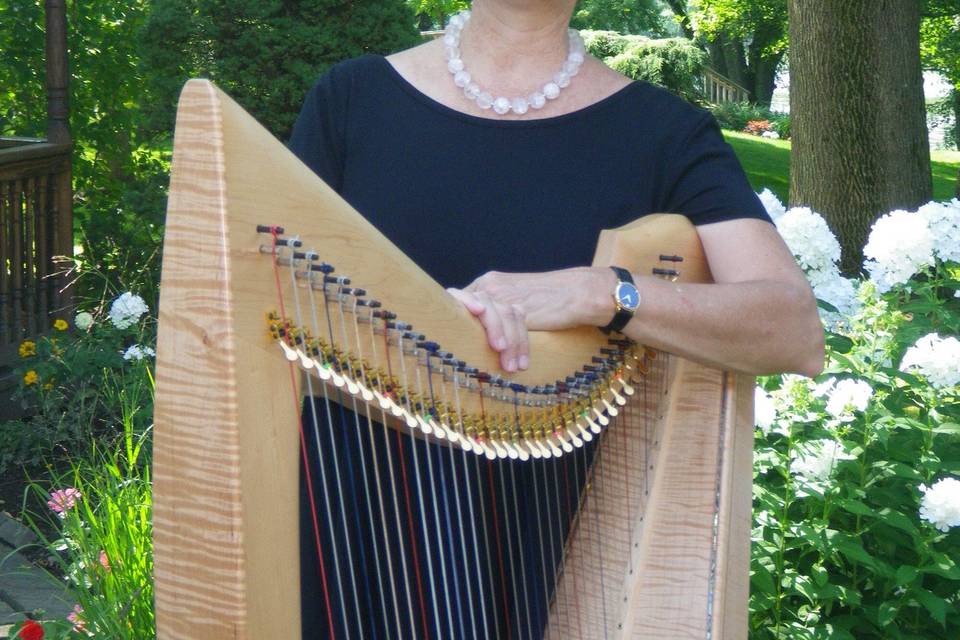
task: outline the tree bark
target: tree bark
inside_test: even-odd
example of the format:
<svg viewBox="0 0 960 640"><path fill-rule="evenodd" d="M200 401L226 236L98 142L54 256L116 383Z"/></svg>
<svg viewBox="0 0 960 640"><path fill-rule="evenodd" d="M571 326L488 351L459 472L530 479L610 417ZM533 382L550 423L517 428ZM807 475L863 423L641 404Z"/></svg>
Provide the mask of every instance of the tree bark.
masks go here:
<svg viewBox="0 0 960 640"><path fill-rule="evenodd" d="M809 206L823 215L839 239L843 250L842 269L849 274L860 270L863 250L872 223L881 215L896 208L914 208L932 199L932 182L919 49L920 0L789 0L789 15L792 135L790 202L794 206Z"/></svg>

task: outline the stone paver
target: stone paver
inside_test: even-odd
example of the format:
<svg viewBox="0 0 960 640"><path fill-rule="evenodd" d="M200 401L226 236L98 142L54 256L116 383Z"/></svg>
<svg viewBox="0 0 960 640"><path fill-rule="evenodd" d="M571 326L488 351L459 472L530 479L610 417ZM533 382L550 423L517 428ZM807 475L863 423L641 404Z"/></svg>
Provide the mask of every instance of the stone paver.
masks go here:
<svg viewBox="0 0 960 640"><path fill-rule="evenodd" d="M31 564L29 560L9 545L14 541L17 547L32 542L32 534L28 531L18 531L19 524L0 513L0 530L7 535L0 536L0 628L23 620L25 612L43 609L45 619L63 618L72 611L73 603L69 602L64 585L45 571Z"/></svg>

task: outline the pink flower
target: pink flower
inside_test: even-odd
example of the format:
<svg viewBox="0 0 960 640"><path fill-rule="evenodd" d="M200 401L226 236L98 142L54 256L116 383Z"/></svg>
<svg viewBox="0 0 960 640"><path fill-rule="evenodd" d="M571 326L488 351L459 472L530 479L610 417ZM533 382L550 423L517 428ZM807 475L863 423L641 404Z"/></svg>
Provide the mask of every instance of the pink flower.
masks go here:
<svg viewBox="0 0 960 640"><path fill-rule="evenodd" d="M81 496L80 491L72 487L52 492L51 499L47 501L48 507L62 517L65 517L65 513L75 506L76 502Z"/></svg>
<svg viewBox="0 0 960 640"><path fill-rule="evenodd" d="M100 550L98 561L105 571L110 572L111 568L108 556L104 550Z"/></svg>
<svg viewBox="0 0 960 640"><path fill-rule="evenodd" d="M76 604L72 613L68 614L67 620L73 624L73 631L79 633L85 631L85 622L82 617L83 609L79 604Z"/></svg>

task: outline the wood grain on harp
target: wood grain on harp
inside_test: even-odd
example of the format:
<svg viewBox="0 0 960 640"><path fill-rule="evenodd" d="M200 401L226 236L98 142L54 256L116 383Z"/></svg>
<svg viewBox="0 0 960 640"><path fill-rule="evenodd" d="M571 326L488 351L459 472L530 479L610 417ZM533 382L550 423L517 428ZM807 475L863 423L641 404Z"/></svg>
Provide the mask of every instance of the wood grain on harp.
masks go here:
<svg viewBox="0 0 960 640"><path fill-rule="evenodd" d="M492 465L548 465L574 455L583 467L577 508L543 515L563 538L538 550L544 602L523 604L521 591L492 580L464 554L455 566L476 579L477 592L451 608L461 614L478 604L471 637L614 638L746 638L753 381L605 336L594 328L531 333L532 368L503 375L474 317L224 94L205 81L190 81L182 95L178 114L162 275L155 420L155 551L158 637L163 638L295 637L300 628L298 516L299 410L294 398L308 392L339 399L369 418L370 443L381 422L431 448L434 444ZM594 262L689 281L711 280L695 230L680 216L655 215L601 235ZM406 541L396 553L397 592L383 594L382 621L360 621L361 598L344 587L332 590L358 615L339 611L315 637L333 636L351 628L383 628L388 637L412 637L429 626L429 637L451 637L454 613L431 606L436 622L414 620L413 609L427 609L410 587L406 563L414 563L417 543ZM335 508L317 516L328 540L392 526L398 489L391 484L367 501L370 525L340 525ZM461 518L454 530L467 531L458 499L445 520ZM446 537L423 522L423 536Z"/></svg>

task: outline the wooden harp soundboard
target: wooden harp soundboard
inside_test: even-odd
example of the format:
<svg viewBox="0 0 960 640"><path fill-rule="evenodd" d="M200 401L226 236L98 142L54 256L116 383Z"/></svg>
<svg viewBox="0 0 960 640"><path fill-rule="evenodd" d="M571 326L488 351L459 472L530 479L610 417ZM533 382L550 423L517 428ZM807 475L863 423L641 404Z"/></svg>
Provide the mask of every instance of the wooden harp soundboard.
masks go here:
<svg viewBox="0 0 960 640"><path fill-rule="evenodd" d="M524 636L519 594L510 594L507 617L517 616L517 624L495 618L466 637L746 639L751 493L753 379L623 343L614 343L594 329L532 334L532 369L503 379L478 324L463 308L226 95L206 80L188 82L179 104L163 260L157 355L154 469L156 615L159 639L300 638L298 511L299 401L306 388L335 390L366 407L379 429L398 430L436 447L450 447L474 465L547 465L592 446L592 463L578 492L579 507L561 526L565 540L556 543L549 571L545 624ZM676 269L681 280L710 281L696 231L680 216L657 215L600 235L594 264L617 264L641 274L656 268ZM354 298L347 312L368 315L363 326L342 318L325 339L292 312L293 301L322 295L321 305L344 304L338 273L395 317L392 324ZM411 372L433 356L435 382L458 401L434 402L408 380L388 379L380 355L353 341L366 333L379 338ZM399 323L409 323L416 332L403 347ZM392 613L406 621L413 596ZM331 627L315 631L317 639L342 634ZM336 271L313 268L315 253ZM411 627L391 633L387 637L417 636ZM507 600L494 584L487 600Z"/></svg>

